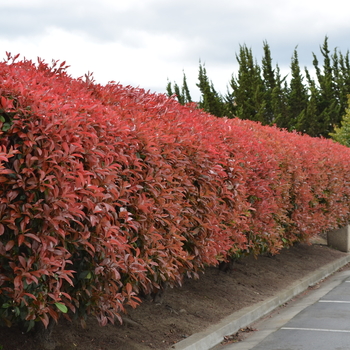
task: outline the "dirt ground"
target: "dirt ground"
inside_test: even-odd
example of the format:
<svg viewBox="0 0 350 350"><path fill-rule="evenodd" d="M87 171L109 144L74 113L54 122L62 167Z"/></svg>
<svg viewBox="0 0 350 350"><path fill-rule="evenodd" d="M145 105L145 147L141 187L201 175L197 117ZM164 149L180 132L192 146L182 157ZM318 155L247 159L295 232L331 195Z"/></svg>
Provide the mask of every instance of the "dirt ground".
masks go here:
<svg viewBox="0 0 350 350"><path fill-rule="evenodd" d="M230 271L224 273L217 268L208 268L199 280L186 280L182 288L167 289L161 304L146 300L137 308L129 312L123 325L109 325L101 328L94 319L89 320L87 328L83 329L77 324L71 324L64 321L53 329L51 348L57 350L145 350L154 349L161 350L170 349L173 344L219 321L230 314L240 309L268 298L320 267L347 254L331 249L324 245L324 241L320 239L312 245L301 244L282 251L274 257L262 256L256 259L252 257L247 257L235 263ZM39 344L29 335L15 329L0 328L0 350L41 350Z"/></svg>

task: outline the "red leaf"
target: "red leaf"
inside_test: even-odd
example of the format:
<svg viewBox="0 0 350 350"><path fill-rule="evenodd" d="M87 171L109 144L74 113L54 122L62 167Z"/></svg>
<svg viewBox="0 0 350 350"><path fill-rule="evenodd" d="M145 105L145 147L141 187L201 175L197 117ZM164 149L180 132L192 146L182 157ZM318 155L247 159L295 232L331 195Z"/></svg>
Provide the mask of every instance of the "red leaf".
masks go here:
<svg viewBox="0 0 350 350"><path fill-rule="evenodd" d="M37 241L37 242L41 243L41 241L39 237L37 235L29 233L25 233L27 234L24 234L24 236L29 237Z"/></svg>
<svg viewBox="0 0 350 350"><path fill-rule="evenodd" d="M45 313L41 315L40 314L40 318L43 323L46 329L48 327L49 323L49 319L47 314Z"/></svg>
<svg viewBox="0 0 350 350"><path fill-rule="evenodd" d="M23 243L25 239L25 238L24 234L20 234L19 236L18 234L18 246L20 247Z"/></svg>
<svg viewBox="0 0 350 350"><path fill-rule="evenodd" d="M55 320L57 323L58 319L58 313L55 311L50 307L48 307L48 312L54 321Z"/></svg>
<svg viewBox="0 0 350 350"><path fill-rule="evenodd" d="M24 269L26 268L27 264L27 263L24 257L20 255L21 256L18 256L19 261Z"/></svg>
<svg viewBox="0 0 350 350"><path fill-rule="evenodd" d="M15 290L20 290L22 287L22 280L21 276L16 276L14 279L14 284Z"/></svg>
<svg viewBox="0 0 350 350"><path fill-rule="evenodd" d="M6 109L7 107L7 99L3 96L1 96L0 103L3 109Z"/></svg>
<svg viewBox="0 0 350 350"><path fill-rule="evenodd" d="M129 283L127 283L126 286L126 290L129 296L132 292L132 285Z"/></svg>
<svg viewBox="0 0 350 350"><path fill-rule="evenodd" d="M15 244L16 243L12 240L11 240L9 241L8 241L5 247L5 251L8 251L12 249Z"/></svg>
<svg viewBox="0 0 350 350"><path fill-rule="evenodd" d="M35 300L37 300L37 299L33 294L29 293L24 293L22 294L26 295L31 298Z"/></svg>

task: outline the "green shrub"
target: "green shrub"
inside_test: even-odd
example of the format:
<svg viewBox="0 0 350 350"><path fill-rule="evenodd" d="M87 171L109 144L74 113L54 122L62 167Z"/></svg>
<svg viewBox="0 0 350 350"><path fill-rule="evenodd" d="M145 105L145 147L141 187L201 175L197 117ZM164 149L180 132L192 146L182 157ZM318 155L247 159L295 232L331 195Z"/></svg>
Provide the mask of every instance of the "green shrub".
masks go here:
<svg viewBox="0 0 350 350"><path fill-rule="evenodd" d="M341 127L337 128L338 127L335 127L334 131L335 132L330 134L333 139L343 145L350 147L350 95L348 95L348 108L346 109L346 113L343 117L341 123Z"/></svg>

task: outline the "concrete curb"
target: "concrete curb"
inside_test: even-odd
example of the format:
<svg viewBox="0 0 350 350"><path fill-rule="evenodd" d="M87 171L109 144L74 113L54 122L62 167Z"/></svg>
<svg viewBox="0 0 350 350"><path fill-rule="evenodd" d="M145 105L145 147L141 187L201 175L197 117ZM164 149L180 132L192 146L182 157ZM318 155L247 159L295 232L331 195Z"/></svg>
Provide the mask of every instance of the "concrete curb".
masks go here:
<svg viewBox="0 0 350 350"><path fill-rule="evenodd" d="M239 329L247 327L251 324L296 296L335 272L345 265L350 262L350 254L322 267L318 270L308 275L281 292L277 295L250 307L245 308L236 312L222 320L221 322L208 328L202 332L197 333L187 338L172 346L169 350L208 350L217 345L223 340L224 336L236 333Z"/></svg>

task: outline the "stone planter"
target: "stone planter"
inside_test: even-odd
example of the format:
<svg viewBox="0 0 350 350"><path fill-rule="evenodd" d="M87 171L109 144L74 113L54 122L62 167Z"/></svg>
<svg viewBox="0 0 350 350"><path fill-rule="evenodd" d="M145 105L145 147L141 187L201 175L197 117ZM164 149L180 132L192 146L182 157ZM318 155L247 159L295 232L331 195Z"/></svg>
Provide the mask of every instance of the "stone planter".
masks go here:
<svg viewBox="0 0 350 350"><path fill-rule="evenodd" d="M347 225L337 230L329 231L327 234L327 244L332 248L345 252L349 252L350 250L350 225Z"/></svg>

